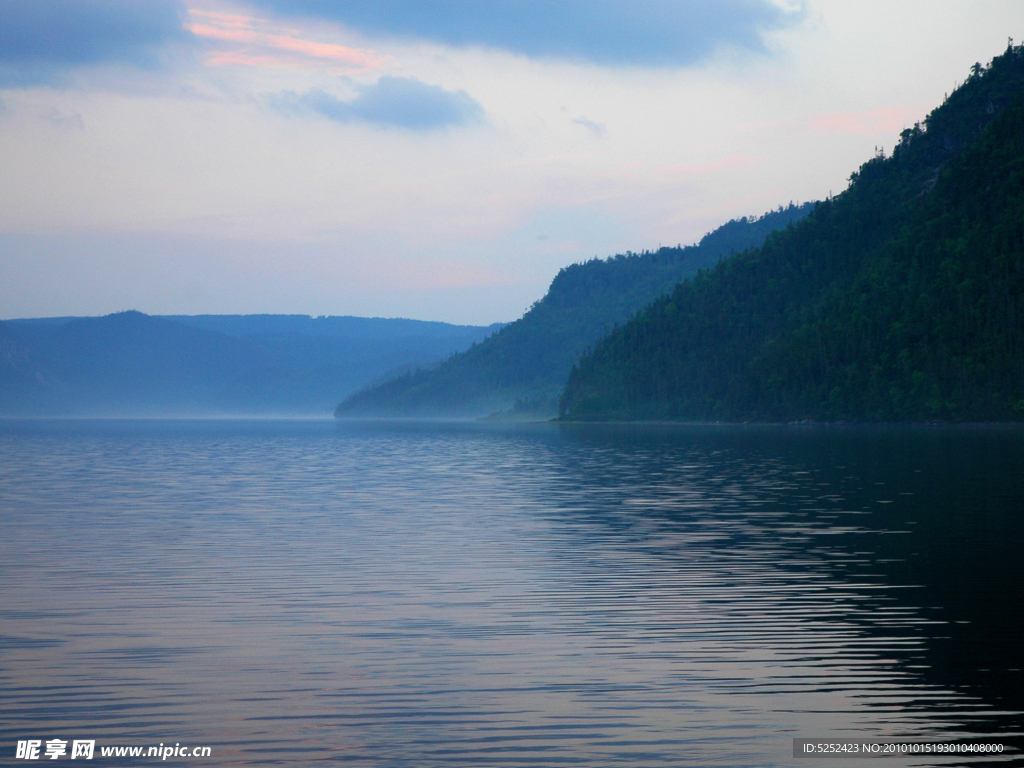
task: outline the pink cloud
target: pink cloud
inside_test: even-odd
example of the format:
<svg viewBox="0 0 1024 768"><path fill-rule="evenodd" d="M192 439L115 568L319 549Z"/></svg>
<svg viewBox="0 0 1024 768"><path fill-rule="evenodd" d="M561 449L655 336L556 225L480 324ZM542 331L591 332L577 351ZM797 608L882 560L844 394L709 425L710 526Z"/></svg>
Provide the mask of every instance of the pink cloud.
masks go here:
<svg viewBox="0 0 1024 768"><path fill-rule="evenodd" d="M189 10L198 20L185 26L197 37L228 44L227 48L211 51L206 58L209 65L238 65L260 67L293 66L308 66L318 64L341 64L360 69L370 69L378 67L388 59L372 52L336 44L313 41L287 34L280 34L278 30L259 31L254 27L264 22L253 17Z"/></svg>
<svg viewBox="0 0 1024 768"><path fill-rule="evenodd" d="M203 37L242 42L258 42L259 36L250 30L242 29L224 29L202 24L191 24L186 26L192 33L198 36Z"/></svg>
<svg viewBox="0 0 1024 768"><path fill-rule="evenodd" d="M257 20L253 17L200 11L195 9L190 9L189 13L196 16L206 17L216 24L222 27L251 28Z"/></svg>

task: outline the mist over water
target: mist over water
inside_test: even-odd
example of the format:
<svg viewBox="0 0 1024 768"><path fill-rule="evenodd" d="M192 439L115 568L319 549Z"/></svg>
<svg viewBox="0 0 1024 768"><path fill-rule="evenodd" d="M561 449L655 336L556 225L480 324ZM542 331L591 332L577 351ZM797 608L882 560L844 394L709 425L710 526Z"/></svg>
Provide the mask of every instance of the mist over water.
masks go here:
<svg viewBox="0 0 1024 768"><path fill-rule="evenodd" d="M266 421L0 421L0 687L0 748L11 758L16 739L94 739L98 745L177 743L213 747L205 765L344 763L371 766L657 765L792 766L793 737L951 738L979 735L1020 743L1024 709L1020 624L1024 600L1024 430L998 427L950 428L642 427ZM900 765L981 764L971 758L899 758Z"/></svg>

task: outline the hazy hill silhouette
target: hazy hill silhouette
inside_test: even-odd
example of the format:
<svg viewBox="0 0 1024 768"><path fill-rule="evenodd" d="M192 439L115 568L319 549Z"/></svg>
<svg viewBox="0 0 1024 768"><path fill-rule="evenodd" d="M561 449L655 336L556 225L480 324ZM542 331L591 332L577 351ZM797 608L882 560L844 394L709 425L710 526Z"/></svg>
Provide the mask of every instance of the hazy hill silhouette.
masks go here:
<svg viewBox="0 0 1024 768"><path fill-rule="evenodd" d="M11 414L57 414L194 415L212 413L279 413L328 414L339 397L383 375L415 365L429 364L484 338L498 327L457 326L400 319L286 316L276 315L236 316L154 317L133 311L94 318L54 318L0 322L0 412Z"/></svg>

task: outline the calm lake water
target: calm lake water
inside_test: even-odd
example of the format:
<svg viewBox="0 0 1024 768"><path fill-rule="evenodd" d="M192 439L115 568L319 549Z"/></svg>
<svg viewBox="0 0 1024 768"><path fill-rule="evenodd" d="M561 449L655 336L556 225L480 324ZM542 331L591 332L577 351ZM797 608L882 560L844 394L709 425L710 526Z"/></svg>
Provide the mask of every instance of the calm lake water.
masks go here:
<svg viewBox="0 0 1024 768"><path fill-rule="evenodd" d="M100 760L99 746L181 744L212 747L212 757L185 761L200 765L517 766L853 766L861 762L794 760L793 737L940 739L989 735L1020 746L1024 714L1024 429L990 427L937 428L663 427L244 421L0 422L0 762L13 763L17 739L96 739L96 761L127 765L151 760ZM979 765L978 760L916 757L889 761L901 765ZM1006 754L991 764L1020 764Z"/></svg>

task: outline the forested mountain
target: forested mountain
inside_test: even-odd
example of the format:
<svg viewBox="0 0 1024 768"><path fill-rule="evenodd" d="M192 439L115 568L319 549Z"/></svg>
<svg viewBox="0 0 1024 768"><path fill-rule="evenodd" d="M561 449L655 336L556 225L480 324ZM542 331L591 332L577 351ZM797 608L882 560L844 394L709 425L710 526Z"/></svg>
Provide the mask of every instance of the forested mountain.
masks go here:
<svg viewBox="0 0 1024 768"><path fill-rule="evenodd" d="M653 252L631 253L572 265L559 271L545 296L521 318L462 354L456 354L434 369L421 369L353 394L338 406L335 415L481 415L510 408L519 413L553 416L568 373L580 354L607 332L677 284L728 255L762 243L768 234L808 215L813 203L777 209L760 217L733 220L706 235L696 246L663 247Z"/></svg>
<svg viewBox="0 0 1024 768"><path fill-rule="evenodd" d="M822 203L800 224L771 236L762 247L735 256L686 283L601 341L573 370L561 401L561 415L568 419L797 420L911 421L1024 419L1024 48L1011 46L987 67L974 65L970 77L920 124L904 132L891 157L877 155L852 175L848 190Z"/></svg>
<svg viewBox="0 0 1024 768"><path fill-rule="evenodd" d="M415 365L426 365L463 350L501 327L463 326L399 319L270 315L223 315L154 317L133 311L94 318L49 318L0 322L0 415L92 415L329 414L338 398L378 378Z"/></svg>

